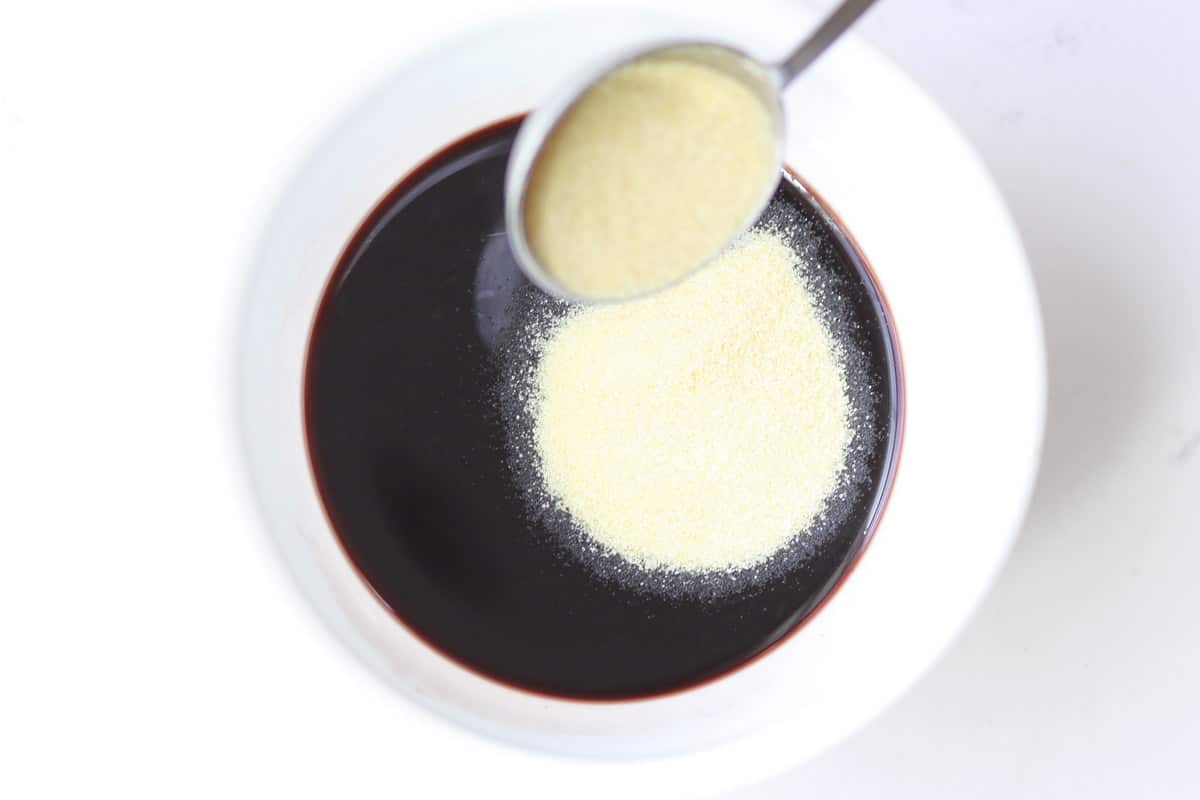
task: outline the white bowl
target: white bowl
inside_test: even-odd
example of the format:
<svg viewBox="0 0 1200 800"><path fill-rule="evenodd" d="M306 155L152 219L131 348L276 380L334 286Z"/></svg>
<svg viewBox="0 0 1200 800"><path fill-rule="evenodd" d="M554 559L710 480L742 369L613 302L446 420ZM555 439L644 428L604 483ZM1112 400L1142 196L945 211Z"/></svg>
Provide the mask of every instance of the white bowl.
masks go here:
<svg viewBox="0 0 1200 800"><path fill-rule="evenodd" d="M604 703L559 700L514 690L469 672L430 649L391 617L346 561L322 510L306 456L301 414L302 358L318 298L343 246L371 207L395 182L443 146L492 121L530 109L572 71L630 45L689 36L726 41L766 57L778 54L763 44L778 41L769 24L669 20L615 13L600 15L558 15L516 20L456 40L408 64L349 109L305 161L274 209L257 251L244 328L239 390L246 453L263 508L282 555L322 618L376 672L420 704L475 730L524 747L582 756L631 757L710 751L677 762L701 776L732 762L757 762L762 772L781 768L844 737L900 694L941 652L981 598L1015 537L1035 472L1044 401L1042 344L1036 302L1019 241L993 184L961 135L914 85L860 42L843 41L789 92L787 159L842 217L874 268L894 313L905 364L907 415L904 451L889 507L870 547L835 597L797 633L753 664L683 693L636 701Z"/></svg>

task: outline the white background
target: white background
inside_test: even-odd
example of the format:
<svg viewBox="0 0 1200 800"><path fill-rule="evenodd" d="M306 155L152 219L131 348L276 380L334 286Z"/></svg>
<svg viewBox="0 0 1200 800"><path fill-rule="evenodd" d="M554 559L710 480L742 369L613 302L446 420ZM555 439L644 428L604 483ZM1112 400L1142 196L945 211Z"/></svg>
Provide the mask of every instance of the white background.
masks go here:
<svg viewBox="0 0 1200 800"><path fill-rule="evenodd" d="M376 708L395 714L395 701L305 613L251 514L228 428L231 339L242 270L265 201L326 119L407 53L497 10L484 0L294 3L10 3L0 5L0 495L0 796L273 796L285 792L326 796L420 796L403 776L424 754L377 737L343 746ZM1046 319L1050 399L1044 463L1027 524L1008 569L963 637L910 694L854 738L809 764L735 797L1058 797L1195 796L1192 759L1200 746L1200 535L1200 252L1200 10L1190 2L882 0L861 31L922 84L964 128L994 173L1027 244ZM444 770L448 794L471 774L465 763ZM731 13L755 13L747 2L730 4ZM501 797L524 789L492 786Z"/></svg>

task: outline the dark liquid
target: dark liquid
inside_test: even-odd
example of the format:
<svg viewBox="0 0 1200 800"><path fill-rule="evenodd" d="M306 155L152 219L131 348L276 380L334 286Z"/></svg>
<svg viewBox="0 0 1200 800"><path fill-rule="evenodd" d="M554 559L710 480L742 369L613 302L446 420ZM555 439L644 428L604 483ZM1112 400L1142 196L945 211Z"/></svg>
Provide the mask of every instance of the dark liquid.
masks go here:
<svg viewBox="0 0 1200 800"><path fill-rule="evenodd" d="M506 160L518 126L514 120L478 132L439 153L391 191L360 228L333 274L317 314L306 365L305 410L311 460L325 508L352 562L395 616L434 648L469 668L517 687L575 698L609 699L645 696L676 690L721 675L771 646L815 610L853 563L870 536L894 462L899 401L895 349L878 300L858 256L808 193L784 180L775 199L805 226L805 241L836 288L843 345L857 353L867 379L857 401L872 420L860 476L848 501L830 518L831 531L793 567L764 582L714 597L632 591L598 573L593 564L572 556L550 524L531 515L506 445L505 416L497 410L496 384L504 372L498 341L513 318L512 299L534 292L516 268L504 235L502 191Z"/></svg>

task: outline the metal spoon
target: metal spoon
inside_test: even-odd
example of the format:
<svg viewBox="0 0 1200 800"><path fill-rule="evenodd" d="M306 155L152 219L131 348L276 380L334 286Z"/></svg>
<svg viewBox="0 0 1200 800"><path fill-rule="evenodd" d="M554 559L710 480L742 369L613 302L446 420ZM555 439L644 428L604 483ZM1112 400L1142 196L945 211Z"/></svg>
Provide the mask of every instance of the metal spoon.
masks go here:
<svg viewBox="0 0 1200 800"><path fill-rule="evenodd" d="M547 138L564 114L596 83L621 66L647 58L675 58L700 63L736 78L758 96L771 117L775 133L775 175L783 166L784 120L780 93L793 79L813 62L873 4L876 0L846 0L802 43L778 64L764 64L736 48L709 42L680 42L661 44L628 53L592 73L588 79L566 87L535 110L526 118L515 140L508 164L505 187L505 215L510 244L520 267L531 281L550 294L578 303L596 302L593 298L579 297L564 287L540 264L530 248L524 224L523 206L531 170ZM744 231L758 219L776 188L776 181L763 187L760 204L741 226Z"/></svg>

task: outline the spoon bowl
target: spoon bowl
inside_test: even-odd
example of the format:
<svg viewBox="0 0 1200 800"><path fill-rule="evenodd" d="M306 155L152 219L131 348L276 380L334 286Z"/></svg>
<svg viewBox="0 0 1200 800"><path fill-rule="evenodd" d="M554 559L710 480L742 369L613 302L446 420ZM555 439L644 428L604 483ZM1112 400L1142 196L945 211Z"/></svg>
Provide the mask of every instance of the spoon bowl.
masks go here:
<svg viewBox="0 0 1200 800"><path fill-rule="evenodd" d="M779 93L781 76L777 68L768 67L737 48L715 43L683 42L657 45L632 51L594 71L580 83L567 86L528 115L515 140L505 179L505 223L516 260L527 277L542 290L574 303L621 302L650 294L680 282L708 262L703 262L671 283L657 287L642 295L603 300L582 296L565 286L544 268L531 249L526 230L524 208L531 170L547 138L564 116L585 93L616 69L631 63L647 60L675 60L697 63L736 79L757 97L769 115L773 132L775 175L782 169L785 119ZM777 180L763 186L757 203L738 228L743 231L754 223L766 207L776 188Z"/></svg>

